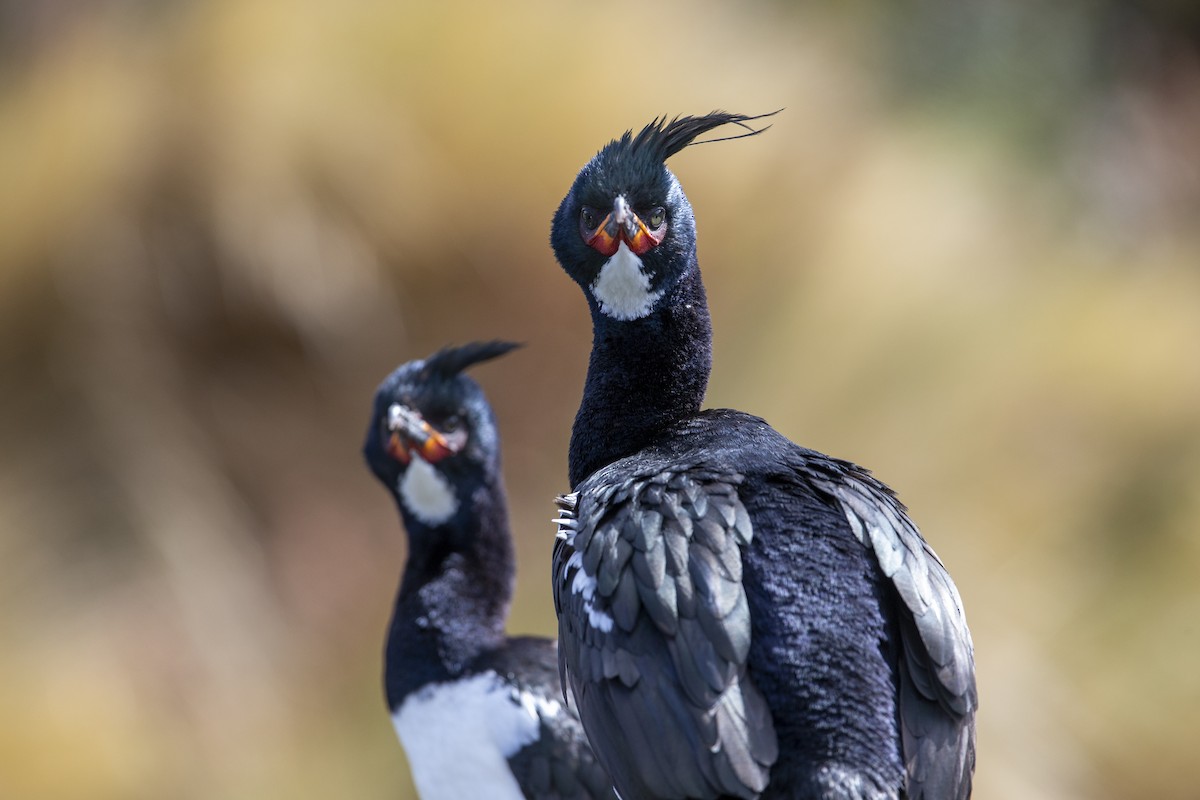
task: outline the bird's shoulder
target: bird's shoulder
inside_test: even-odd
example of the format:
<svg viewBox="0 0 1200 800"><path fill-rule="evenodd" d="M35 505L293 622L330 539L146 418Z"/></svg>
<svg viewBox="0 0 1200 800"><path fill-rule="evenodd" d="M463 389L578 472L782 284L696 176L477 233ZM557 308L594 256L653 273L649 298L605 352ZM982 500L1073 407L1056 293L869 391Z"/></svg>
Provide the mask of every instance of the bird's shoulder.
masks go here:
<svg viewBox="0 0 1200 800"><path fill-rule="evenodd" d="M479 655L469 667L474 672L493 671L516 690L540 692L549 697L557 697L559 683L557 675L557 642L553 639L535 636L507 637L503 644Z"/></svg>
<svg viewBox="0 0 1200 800"><path fill-rule="evenodd" d="M509 692L513 703L536 721L537 736L508 757L509 766L525 797L564 800L615 800L611 780L595 758L575 709L565 699L558 673L558 649L556 640L535 636L511 637L501 646L481 655L472 666L473 671L494 674Z"/></svg>

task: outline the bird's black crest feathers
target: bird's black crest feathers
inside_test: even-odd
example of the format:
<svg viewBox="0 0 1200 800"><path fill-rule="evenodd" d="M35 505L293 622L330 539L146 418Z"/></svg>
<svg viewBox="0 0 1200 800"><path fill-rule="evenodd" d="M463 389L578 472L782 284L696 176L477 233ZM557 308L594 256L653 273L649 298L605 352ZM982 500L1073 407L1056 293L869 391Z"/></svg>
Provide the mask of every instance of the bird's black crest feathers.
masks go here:
<svg viewBox="0 0 1200 800"><path fill-rule="evenodd" d="M627 147L630 153L663 162L689 145L742 138L759 134L771 127L755 128L747 124L753 121L776 115L779 111L758 115L748 115L725 112L719 110L703 116L678 116L668 122L665 115L652 121L634 136L631 131L627 131L616 144L623 149ZM745 133L697 142L696 138L711 130L727 124L734 124L746 129Z"/></svg>
<svg viewBox="0 0 1200 800"><path fill-rule="evenodd" d="M445 380L451 379L470 366L501 356L521 346L519 343L497 340L487 342L473 342L457 347L447 347L440 350L426 360L423 371L430 375Z"/></svg>

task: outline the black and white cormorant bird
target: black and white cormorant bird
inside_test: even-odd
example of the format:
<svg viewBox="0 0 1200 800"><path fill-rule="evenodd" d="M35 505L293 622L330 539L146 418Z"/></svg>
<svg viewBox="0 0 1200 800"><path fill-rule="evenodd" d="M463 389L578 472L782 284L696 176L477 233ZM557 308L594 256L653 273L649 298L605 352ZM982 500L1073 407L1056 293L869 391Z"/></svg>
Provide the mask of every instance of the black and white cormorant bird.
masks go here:
<svg viewBox="0 0 1200 800"><path fill-rule="evenodd" d="M707 116L657 120L608 144L582 168L553 219L551 241L557 260L584 291L593 321L593 348L568 454L572 494L560 498L560 529L553 560L553 590L559 621L561 667L597 756L624 800L671 798L807 798L947 800L969 797L974 763L975 686L972 644L958 592L946 570L890 489L856 465L797 446L757 417L729 409L700 410L711 366L711 325L697 260L694 212L665 160L714 128L731 123L747 127L756 117L717 112Z"/></svg>
<svg viewBox="0 0 1200 800"><path fill-rule="evenodd" d="M590 751L577 715L563 703L555 641L534 637L507 638L504 627L514 585L515 563L501 472L497 426L480 386L461 373L465 368L508 352L514 344L494 341L447 349L397 368L378 388L363 453L370 468L397 501L408 537L408 557L395 604L385 651L385 688L395 727L408 757L414 782L423 800L460 800L464 798L613 800L611 782Z"/></svg>

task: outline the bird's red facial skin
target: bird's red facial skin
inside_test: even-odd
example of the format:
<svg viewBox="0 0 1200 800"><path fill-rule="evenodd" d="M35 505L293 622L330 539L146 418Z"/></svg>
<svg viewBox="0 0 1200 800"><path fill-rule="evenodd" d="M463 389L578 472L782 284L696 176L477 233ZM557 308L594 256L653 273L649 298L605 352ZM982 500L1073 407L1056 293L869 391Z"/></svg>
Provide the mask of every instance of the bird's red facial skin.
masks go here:
<svg viewBox="0 0 1200 800"><path fill-rule="evenodd" d="M457 451L446 438L436 431L430 429L428 437L421 441L406 440L397 432L393 432L388 440L387 452L400 463L407 465L411 460L412 454L416 453L426 462L431 464L436 463Z"/></svg>
<svg viewBox="0 0 1200 800"><path fill-rule="evenodd" d="M586 239L586 243L606 257L610 257L615 254L619 247L621 239L621 235L615 236L611 235L608 230L610 217L606 217L597 229Z"/></svg>
<svg viewBox="0 0 1200 800"><path fill-rule="evenodd" d="M639 256L661 243L665 228L665 223L655 232L650 231L644 223L635 215L632 220L636 223L636 229L631 238L622 233L631 251Z"/></svg>
<svg viewBox="0 0 1200 800"><path fill-rule="evenodd" d="M446 439L439 433L431 429L431 435L417 448L423 460L432 464L440 461L456 451Z"/></svg>
<svg viewBox="0 0 1200 800"><path fill-rule="evenodd" d="M392 432L388 440L387 449L388 454L402 464L407 465L411 459L408 449L402 440L399 432Z"/></svg>

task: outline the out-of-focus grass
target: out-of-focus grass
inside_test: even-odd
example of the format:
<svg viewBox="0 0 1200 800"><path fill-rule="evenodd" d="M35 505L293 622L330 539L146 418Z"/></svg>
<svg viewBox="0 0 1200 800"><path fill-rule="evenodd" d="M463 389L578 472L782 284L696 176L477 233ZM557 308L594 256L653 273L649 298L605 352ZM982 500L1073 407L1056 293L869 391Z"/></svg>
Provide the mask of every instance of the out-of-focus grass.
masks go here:
<svg viewBox="0 0 1200 800"><path fill-rule="evenodd" d="M548 219L577 168L610 137L662 113L786 108L764 137L688 150L672 161L693 202L717 334L711 403L757 411L799 441L865 463L898 488L961 586L975 637L981 693L978 798L1191 797L1193 711L1199 707L1200 429L1200 229L1198 68L1185 52L1145 68L1077 74L1089 61L1031 51L1057 65L1072 102L1007 109L985 75L1019 56L1004 35L973 79L935 81L938 66L974 62L937 50L935 2L905 26L870 2L848 14L820 6L620 3L597 9L534 0L507 6L213 0L140 13L136 2L81 10L6 65L0 91L0 797L48 798L412 796L378 690L380 644L404 550L394 511L356 453L372 389L393 365L452 341L505 336L530 346L478 372L500 416L521 567L513 629L550 633L548 499L564 486L565 445L590 342L583 303L548 252ZM1069 52L1109 53L1083 6L1054 19ZM1032 128L1056 134L1032 155L1012 140ZM990 114L1047 115L1024 126L991 125Z"/></svg>

